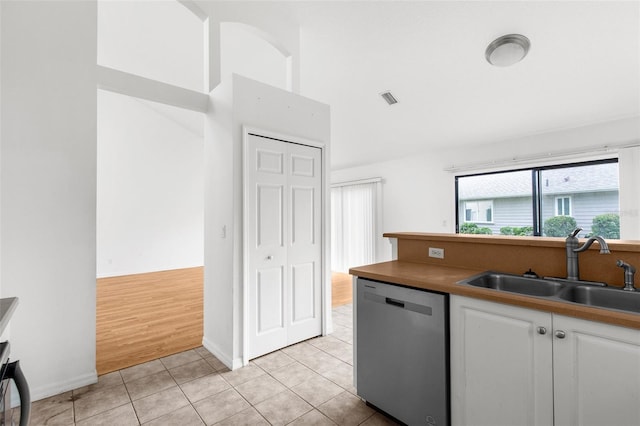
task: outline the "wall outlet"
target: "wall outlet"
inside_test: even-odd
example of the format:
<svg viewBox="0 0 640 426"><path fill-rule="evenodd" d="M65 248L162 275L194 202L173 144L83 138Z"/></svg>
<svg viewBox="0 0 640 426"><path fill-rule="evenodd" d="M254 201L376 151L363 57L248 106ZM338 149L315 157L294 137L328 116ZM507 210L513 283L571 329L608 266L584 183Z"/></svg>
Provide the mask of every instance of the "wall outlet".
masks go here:
<svg viewBox="0 0 640 426"><path fill-rule="evenodd" d="M435 248L429 247L429 257L444 259L444 249L442 248Z"/></svg>

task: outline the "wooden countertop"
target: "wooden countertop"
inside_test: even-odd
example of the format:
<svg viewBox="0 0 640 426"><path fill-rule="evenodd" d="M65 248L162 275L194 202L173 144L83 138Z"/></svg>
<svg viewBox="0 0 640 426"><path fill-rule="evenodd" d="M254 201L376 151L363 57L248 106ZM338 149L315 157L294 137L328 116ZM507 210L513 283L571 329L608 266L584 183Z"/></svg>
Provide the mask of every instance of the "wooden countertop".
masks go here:
<svg viewBox="0 0 640 426"><path fill-rule="evenodd" d="M629 313L592 307L568 302L563 302L495 290L456 284L456 282L482 272L483 270L433 265L401 261L392 261L351 268L348 273L357 276L422 289L477 298L502 303L579 318L633 328L640 330L640 314Z"/></svg>
<svg viewBox="0 0 640 426"><path fill-rule="evenodd" d="M383 233L383 237L401 240L451 241L478 244L539 247L556 248L565 248L565 237L543 237L539 236L533 237L496 235L474 234L449 234L408 232ZM630 252L640 252L640 240L629 240L611 239L606 242L612 250L622 250Z"/></svg>

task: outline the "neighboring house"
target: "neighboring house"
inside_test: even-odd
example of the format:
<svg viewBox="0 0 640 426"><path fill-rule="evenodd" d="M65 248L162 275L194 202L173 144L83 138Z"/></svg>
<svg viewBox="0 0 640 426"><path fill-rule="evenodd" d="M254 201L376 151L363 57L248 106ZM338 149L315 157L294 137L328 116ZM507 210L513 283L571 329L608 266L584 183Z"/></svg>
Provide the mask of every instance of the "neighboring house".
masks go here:
<svg viewBox="0 0 640 426"><path fill-rule="evenodd" d="M605 163L593 165L544 170L541 175L541 208L543 221L554 216L572 216L583 230L581 237L591 232L592 221L595 216L606 213L619 213L618 180L618 163ZM500 234L501 227L519 227L532 226L533 215L532 186L532 172L528 170L474 176L461 179L458 189L459 223L475 223L479 226L491 229L493 234Z"/></svg>

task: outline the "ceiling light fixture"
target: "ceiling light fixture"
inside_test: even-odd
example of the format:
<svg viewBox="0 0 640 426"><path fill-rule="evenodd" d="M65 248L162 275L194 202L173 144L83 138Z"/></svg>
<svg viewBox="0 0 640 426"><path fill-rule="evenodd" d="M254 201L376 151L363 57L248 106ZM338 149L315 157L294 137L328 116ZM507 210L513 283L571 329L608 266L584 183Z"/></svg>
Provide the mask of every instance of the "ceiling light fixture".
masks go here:
<svg viewBox="0 0 640 426"><path fill-rule="evenodd" d="M392 105L398 103L397 99L392 95L390 91L387 91L380 94L380 96L390 105Z"/></svg>
<svg viewBox="0 0 640 426"><path fill-rule="evenodd" d="M530 42L528 38L519 34L509 34L498 38L489 44L485 52L486 61L495 66L505 67L515 64L523 59L527 54L530 48Z"/></svg>

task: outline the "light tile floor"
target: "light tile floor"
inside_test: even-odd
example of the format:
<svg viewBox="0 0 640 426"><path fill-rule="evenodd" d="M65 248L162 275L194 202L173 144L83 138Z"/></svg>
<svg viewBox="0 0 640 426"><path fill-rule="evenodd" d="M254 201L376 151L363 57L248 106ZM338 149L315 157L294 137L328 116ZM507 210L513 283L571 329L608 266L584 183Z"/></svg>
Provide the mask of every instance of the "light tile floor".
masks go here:
<svg viewBox="0 0 640 426"><path fill-rule="evenodd" d="M201 347L101 376L96 384L71 391L32 403L31 425L107 425L111 426L144 425L180 426L203 425L394 425L392 421L369 407L358 398L353 386L352 351L353 338L351 305L344 305L333 309L334 333L328 336L311 339L253 360L248 366L230 371L208 351Z"/></svg>

